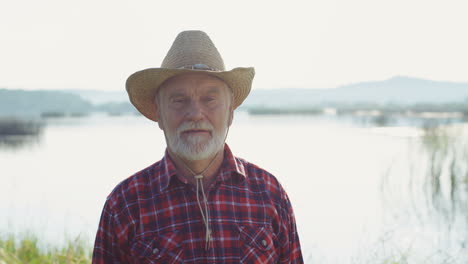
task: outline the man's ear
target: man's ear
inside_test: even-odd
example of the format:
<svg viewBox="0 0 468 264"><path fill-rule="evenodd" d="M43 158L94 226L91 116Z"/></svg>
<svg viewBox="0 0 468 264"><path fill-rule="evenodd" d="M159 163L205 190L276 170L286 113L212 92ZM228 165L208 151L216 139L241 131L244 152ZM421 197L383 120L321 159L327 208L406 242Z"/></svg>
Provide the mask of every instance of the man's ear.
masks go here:
<svg viewBox="0 0 468 264"><path fill-rule="evenodd" d="M228 122L228 127L231 126L231 125L233 121L233 115L234 109L231 108L229 115Z"/></svg>
<svg viewBox="0 0 468 264"><path fill-rule="evenodd" d="M155 108L156 113L155 114L158 125L161 130L164 130L163 121L162 123L160 111L157 104L155 106L156 110Z"/></svg>

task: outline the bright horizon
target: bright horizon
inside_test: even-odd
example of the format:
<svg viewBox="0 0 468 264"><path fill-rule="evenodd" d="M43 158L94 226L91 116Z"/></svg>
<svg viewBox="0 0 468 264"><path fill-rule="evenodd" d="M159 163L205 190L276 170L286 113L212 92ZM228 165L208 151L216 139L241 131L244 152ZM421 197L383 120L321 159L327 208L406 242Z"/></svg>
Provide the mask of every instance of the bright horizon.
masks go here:
<svg viewBox="0 0 468 264"><path fill-rule="evenodd" d="M20 0L0 3L0 88L33 90L76 89L117 91L123 90L126 78L135 71L159 66L177 34L182 30L199 29L208 32L224 59L227 69L254 66L256 71L253 89L275 88L333 88L351 83L388 79L395 76L407 76L437 81L468 82L468 36L465 32L468 24L468 2L460 0L438 1L404 0L386 1L365 0L351 1L288 1L237 1L220 4L220 1L185 1L157 3L153 1L65 1L61 0L31 1Z"/></svg>

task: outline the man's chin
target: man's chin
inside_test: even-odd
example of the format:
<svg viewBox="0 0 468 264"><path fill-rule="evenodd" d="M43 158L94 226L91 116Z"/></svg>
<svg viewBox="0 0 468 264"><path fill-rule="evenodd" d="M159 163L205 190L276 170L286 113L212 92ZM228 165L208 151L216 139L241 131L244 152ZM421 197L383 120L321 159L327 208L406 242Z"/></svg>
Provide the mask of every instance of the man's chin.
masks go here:
<svg viewBox="0 0 468 264"><path fill-rule="evenodd" d="M211 158L217 153L218 149L219 148L214 148L211 146L206 145L208 144L199 144L195 145L186 145L178 150L176 153L185 159L193 161L202 160L206 159Z"/></svg>
<svg viewBox="0 0 468 264"><path fill-rule="evenodd" d="M209 144L211 140L213 140L210 134L208 133L199 133L195 134L183 135L179 136L179 140L185 145L192 147L193 146L194 147L201 146Z"/></svg>

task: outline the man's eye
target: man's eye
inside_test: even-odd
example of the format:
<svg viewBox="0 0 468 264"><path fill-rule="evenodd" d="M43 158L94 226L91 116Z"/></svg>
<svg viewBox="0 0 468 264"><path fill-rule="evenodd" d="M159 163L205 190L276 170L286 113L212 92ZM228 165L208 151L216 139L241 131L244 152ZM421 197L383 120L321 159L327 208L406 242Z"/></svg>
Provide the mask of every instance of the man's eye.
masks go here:
<svg viewBox="0 0 468 264"><path fill-rule="evenodd" d="M204 101L207 102L211 102L215 101L215 98L213 97L208 97L204 98Z"/></svg>
<svg viewBox="0 0 468 264"><path fill-rule="evenodd" d="M183 103L186 101L182 98L176 98L178 99L173 99L172 102L175 103Z"/></svg>

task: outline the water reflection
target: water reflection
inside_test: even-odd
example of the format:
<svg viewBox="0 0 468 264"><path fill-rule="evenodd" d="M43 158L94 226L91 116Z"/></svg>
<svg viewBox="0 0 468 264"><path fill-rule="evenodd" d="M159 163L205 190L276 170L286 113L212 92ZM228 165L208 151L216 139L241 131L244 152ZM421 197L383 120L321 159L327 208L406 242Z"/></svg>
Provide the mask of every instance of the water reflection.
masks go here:
<svg viewBox="0 0 468 264"><path fill-rule="evenodd" d="M281 182L289 193L295 207L306 263L466 263L467 257L459 256L464 248L466 252L467 224L467 181L460 178L450 181L450 168L454 167L455 175L467 175L468 155L459 156L453 166L454 148L458 147L458 156L468 147L462 144L462 138L468 138L467 130L456 133L456 125L444 126L429 125L424 129L413 126L375 127L359 126L348 119L338 121L316 116L251 116L246 113L238 113L229 135L228 142L237 155L269 169ZM157 125L139 116L112 116L104 114L80 118L44 118L41 133L29 137L40 142L40 148L14 153L0 152L0 178L4 188L0 195L0 215L6 215L8 219L0 217L0 228L19 231L30 228L43 237L42 241L60 242L65 229L72 238L84 233L92 243L105 198L115 185L136 171L147 166L163 156L165 148L164 137ZM445 165L438 165L431 160L435 152L440 159L446 158ZM431 165L435 176L439 171L447 176L431 177ZM383 222L380 217L383 211L389 217ZM431 198L432 193L438 193L440 198ZM379 188L382 171L386 173ZM295 135L279 141L286 135ZM9 219L13 228L7 228ZM395 159L401 163L390 163ZM274 141L275 152L271 150ZM383 169L392 164L388 170Z"/></svg>
<svg viewBox="0 0 468 264"><path fill-rule="evenodd" d="M40 144L41 139L41 135L36 135L32 136L0 136L0 149L13 150L34 146Z"/></svg>

